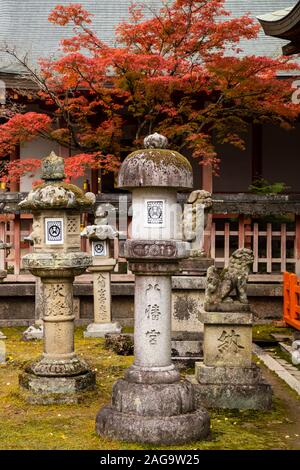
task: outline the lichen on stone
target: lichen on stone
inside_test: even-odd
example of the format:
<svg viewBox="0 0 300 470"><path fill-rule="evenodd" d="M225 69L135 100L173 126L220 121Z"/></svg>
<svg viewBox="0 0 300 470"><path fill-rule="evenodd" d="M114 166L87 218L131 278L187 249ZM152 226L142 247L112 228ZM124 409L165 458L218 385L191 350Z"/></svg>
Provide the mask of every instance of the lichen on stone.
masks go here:
<svg viewBox="0 0 300 470"><path fill-rule="evenodd" d="M193 176L191 164L185 157L176 151L165 149L150 148L135 151L128 156L123 163L119 175L119 186L125 188L142 187L167 187L181 189L189 189L193 187Z"/></svg>
<svg viewBox="0 0 300 470"><path fill-rule="evenodd" d="M23 201L19 202L19 207L23 209L34 210L40 209L63 208L68 208L72 209L77 208L89 208L94 202L91 197L86 195L81 189L74 185L60 181L57 182L44 183L34 188Z"/></svg>

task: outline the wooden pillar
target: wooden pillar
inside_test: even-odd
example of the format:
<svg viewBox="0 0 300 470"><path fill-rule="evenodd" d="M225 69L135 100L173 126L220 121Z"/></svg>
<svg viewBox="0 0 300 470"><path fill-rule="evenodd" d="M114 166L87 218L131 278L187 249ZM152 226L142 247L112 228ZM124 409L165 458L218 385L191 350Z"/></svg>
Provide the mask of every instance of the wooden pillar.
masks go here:
<svg viewBox="0 0 300 470"><path fill-rule="evenodd" d="M21 159L20 158L20 148L21 147L17 146L14 152L10 154L10 162ZM19 192L20 190L20 181L15 181L17 182L11 182L10 185L10 192Z"/></svg>
<svg viewBox="0 0 300 470"><path fill-rule="evenodd" d="M101 192L101 187L100 187L98 179L100 176L99 177L100 172L96 169L92 169L91 172L91 191L95 194L97 194Z"/></svg>
<svg viewBox="0 0 300 470"><path fill-rule="evenodd" d="M252 182L258 179L262 178L263 171L262 158L262 124L253 124L252 127Z"/></svg>
<svg viewBox="0 0 300 470"><path fill-rule="evenodd" d="M241 249L245 247L245 223L244 219L245 219L243 214L240 214L239 217L239 221L238 240L238 245L239 249Z"/></svg>
<svg viewBox="0 0 300 470"><path fill-rule="evenodd" d="M14 270L14 274L16 275L20 275L21 259L21 221L20 214L15 214L14 225L14 238L13 247L15 251Z"/></svg>
<svg viewBox="0 0 300 470"><path fill-rule="evenodd" d="M202 189L203 189L211 193L213 192L213 177L212 166L210 165L203 165L202 168Z"/></svg>
<svg viewBox="0 0 300 470"><path fill-rule="evenodd" d="M65 158L70 157L71 155L71 149L67 147L60 145L59 144L58 152L60 157Z"/></svg>
<svg viewBox="0 0 300 470"><path fill-rule="evenodd" d="M238 245L240 250L242 248L253 249L253 246L252 239L251 235L248 235L249 231L250 233L252 232L251 227L251 217L247 217L243 214L239 214L239 224Z"/></svg>
<svg viewBox="0 0 300 470"><path fill-rule="evenodd" d="M211 193L213 192L213 177L212 166L210 165L203 165L202 168L202 189L203 189ZM211 235L213 220L213 214L208 214L207 220L207 224L205 228L204 242L203 245L204 251L209 258L211 255Z"/></svg>
<svg viewBox="0 0 300 470"><path fill-rule="evenodd" d="M2 221L0 221L0 241L6 242L6 222ZM4 249L2 250L0 250L0 270L5 270L6 268L6 250Z"/></svg>

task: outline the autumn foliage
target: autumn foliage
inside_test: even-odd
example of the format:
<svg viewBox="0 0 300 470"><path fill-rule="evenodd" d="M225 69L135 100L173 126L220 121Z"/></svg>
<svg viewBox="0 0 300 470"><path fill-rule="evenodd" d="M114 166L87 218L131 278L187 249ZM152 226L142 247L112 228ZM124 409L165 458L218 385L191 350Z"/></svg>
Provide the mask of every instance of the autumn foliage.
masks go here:
<svg viewBox="0 0 300 470"><path fill-rule="evenodd" d="M116 28L116 47L104 43L92 29L92 15L77 4L55 7L48 20L60 26L73 24L74 36L64 39L61 45L62 51L58 59L41 60L38 73L30 69L26 61L7 48L6 52L12 55L21 63L37 87L35 98L43 102L44 113L27 112L16 114L0 127L0 156L6 156L16 146L39 135L49 138L68 148L72 156L67 158L66 164L68 177L81 176L87 167L117 171L120 156L138 146L149 132L159 131L169 138L172 147L184 152L188 147L194 157L204 164L211 164L217 169L219 161L214 145L218 142L244 147L243 134L250 122L269 122L288 127L293 123L299 112L298 106L292 104L290 80L278 80L277 75L299 67L283 57L272 58L243 55L239 43L241 39L256 39L259 29L258 23L246 16L233 19L224 7L224 0L176 0L171 4L164 4L159 12L149 11L146 6L131 6L129 20ZM31 164L34 171L38 163L32 161L13 163L8 166L8 179L19 177Z"/></svg>

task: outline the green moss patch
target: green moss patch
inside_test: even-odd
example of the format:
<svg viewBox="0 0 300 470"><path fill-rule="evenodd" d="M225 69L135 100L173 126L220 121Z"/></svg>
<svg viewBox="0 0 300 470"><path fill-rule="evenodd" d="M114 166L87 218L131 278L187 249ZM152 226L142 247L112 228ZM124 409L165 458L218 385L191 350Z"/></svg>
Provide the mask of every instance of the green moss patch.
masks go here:
<svg viewBox="0 0 300 470"><path fill-rule="evenodd" d="M265 325L261 324L263 325L255 325L253 328L253 340L270 341L274 340L274 337L270 336L273 334L284 335L292 336L293 330L292 328L286 327L287 328L281 327L277 327L273 325Z"/></svg>
<svg viewBox="0 0 300 470"><path fill-rule="evenodd" d="M121 449L149 449L154 447L114 441L98 437L94 430L96 414L101 406L110 402L112 385L132 363L133 357L119 356L104 348L104 339L83 339L83 328L76 329L75 341L77 353L85 357L97 374L97 391L86 395L85 401L77 405L30 405L24 399L18 385L18 376L26 362L36 359L42 352L42 342L21 342L22 328L3 328L2 330L7 336L7 364L0 367L0 449ZM291 449L291 442L286 437L286 426L290 417L283 401L276 398L273 410L268 412L211 410L211 435L208 440L176 447L178 449ZM300 402L295 399L295 406L300 406Z"/></svg>

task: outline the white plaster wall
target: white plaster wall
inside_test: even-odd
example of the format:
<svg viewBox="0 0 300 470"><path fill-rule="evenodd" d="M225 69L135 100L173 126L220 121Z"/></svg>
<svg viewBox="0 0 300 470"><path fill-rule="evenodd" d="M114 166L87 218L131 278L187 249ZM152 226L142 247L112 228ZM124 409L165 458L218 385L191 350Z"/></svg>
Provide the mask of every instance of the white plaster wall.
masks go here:
<svg viewBox="0 0 300 470"><path fill-rule="evenodd" d="M20 149L20 160L37 159L41 159L47 156L52 151L59 155L60 153L59 144L53 141L46 139L41 138L37 138L33 140L22 145ZM20 192L26 192L31 190L33 181L40 179L40 171L32 175L28 174L21 178L20 185ZM87 176L72 179L72 182L82 188L84 180L87 178L90 180L90 171L87 171ZM66 150L65 155L69 155L67 149Z"/></svg>

